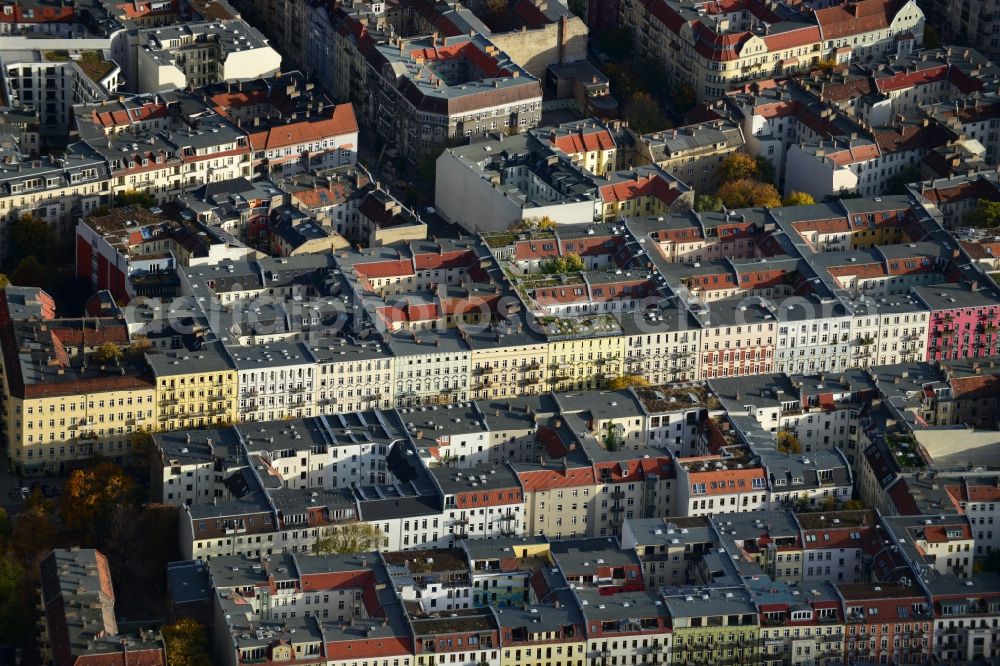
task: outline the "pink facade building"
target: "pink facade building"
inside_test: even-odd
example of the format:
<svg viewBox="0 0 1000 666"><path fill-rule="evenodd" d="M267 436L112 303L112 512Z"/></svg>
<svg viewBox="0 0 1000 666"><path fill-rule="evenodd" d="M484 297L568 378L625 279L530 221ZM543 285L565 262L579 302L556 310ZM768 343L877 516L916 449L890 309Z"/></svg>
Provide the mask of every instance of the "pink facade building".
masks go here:
<svg viewBox="0 0 1000 666"><path fill-rule="evenodd" d="M1000 349L1000 337L997 332L1000 327L1000 294L994 287L980 288L975 281L961 283L915 287L913 291L931 310L926 361L973 358L997 354Z"/></svg>

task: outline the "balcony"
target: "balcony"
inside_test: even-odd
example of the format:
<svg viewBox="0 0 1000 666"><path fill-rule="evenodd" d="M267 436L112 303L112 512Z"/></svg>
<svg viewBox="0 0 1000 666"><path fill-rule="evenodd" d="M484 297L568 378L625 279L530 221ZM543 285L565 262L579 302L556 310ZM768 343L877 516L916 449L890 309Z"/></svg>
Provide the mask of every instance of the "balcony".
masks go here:
<svg viewBox="0 0 1000 666"><path fill-rule="evenodd" d="M612 492L610 496L612 500L620 500L625 498L625 492L619 489Z"/></svg>

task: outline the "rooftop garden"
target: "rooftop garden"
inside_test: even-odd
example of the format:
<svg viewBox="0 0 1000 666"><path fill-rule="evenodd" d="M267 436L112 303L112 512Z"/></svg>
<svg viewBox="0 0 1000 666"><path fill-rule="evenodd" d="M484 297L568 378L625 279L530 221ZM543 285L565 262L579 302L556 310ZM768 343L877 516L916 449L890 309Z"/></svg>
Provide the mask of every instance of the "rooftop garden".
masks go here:
<svg viewBox="0 0 1000 666"><path fill-rule="evenodd" d="M611 334L619 332L620 328L614 317L608 314L579 317L568 317L546 316L537 318L538 325L546 335L555 336L565 336Z"/></svg>
<svg viewBox="0 0 1000 666"><path fill-rule="evenodd" d="M76 62L86 76L96 83L113 71L116 65L113 61L105 60L102 54L97 50L80 51L75 57L65 50L44 51L44 59L50 62Z"/></svg>
<svg viewBox="0 0 1000 666"><path fill-rule="evenodd" d="M902 468L916 468L918 469L926 467L926 463L919 452L917 444L912 436L892 433L885 434L885 441L897 464Z"/></svg>
<svg viewBox="0 0 1000 666"><path fill-rule="evenodd" d="M512 245L524 233L525 239L538 240L551 239L555 237L556 222L547 217L540 218L527 218L513 223L505 231L483 233L482 237L487 246L493 249L506 247Z"/></svg>
<svg viewBox="0 0 1000 666"><path fill-rule="evenodd" d="M709 391L706 387L698 385L683 385L671 384L661 386L637 388L636 393L645 406L653 412L666 412L695 405L712 409L721 408L721 404L717 397Z"/></svg>

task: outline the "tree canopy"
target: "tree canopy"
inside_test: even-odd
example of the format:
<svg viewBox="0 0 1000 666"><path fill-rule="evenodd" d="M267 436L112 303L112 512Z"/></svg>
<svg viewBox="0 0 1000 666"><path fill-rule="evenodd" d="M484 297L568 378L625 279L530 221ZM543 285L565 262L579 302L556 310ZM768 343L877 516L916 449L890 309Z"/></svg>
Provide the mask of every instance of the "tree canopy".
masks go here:
<svg viewBox="0 0 1000 666"><path fill-rule="evenodd" d="M792 206L811 205L815 204L815 200L810 194L793 190L782 202L782 206Z"/></svg>
<svg viewBox="0 0 1000 666"><path fill-rule="evenodd" d="M966 215L964 221L966 225L983 228L996 228L1000 223L1000 202L991 201L984 199L980 199L976 208Z"/></svg>
<svg viewBox="0 0 1000 666"><path fill-rule="evenodd" d="M108 461L103 461L87 468L75 470L71 474L65 486L60 507L60 515L68 527L95 534L100 530L114 509L128 501L134 488L133 482L118 465Z"/></svg>
<svg viewBox="0 0 1000 666"><path fill-rule="evenodd" d="M694 209L700 212L714 212L721 211L723 207L723 203L720 197L716 195L700 195L696 198Z"/></svg>
<svg viewBox="0 0 1000 666"><path fill-rule="evenodd" d="M716 175L720 182L726 183L743 179L757 179L760 171L757 160L749 155L744 153L734 153L724 158L717 169Z"/></svg>
<svg viewBox="0 0 1000 666"><path fill-rule="evenodd" d="M650 385L649 381L640 375L622 375L624 376L615 377L607 381L606 388L610 390L620 390L635 387L646 387Z"/></svg>
<svg viewBox="0 0 1000 666"><path fill-rule="evenodd" d="M115 343L110 341L104 343L97 348L94 353L94 360L101 364L119 364L123 357L123 350Z"/></svg>
<svg viewBox="0 0 1000 666"><path fill-rule="evenodd" d="M581 272L585 270L585 266L584 262L580 256L574 253L570 253L563 256L555 257L541 263L540 268L541 272L547 274L555 274Z"/></svg>
<svg viewBox="0 0 1000 666"><path fill-rule="evenodd" d="M172 624L163 627L162 632L166 651L167 661L171 666L211 666L212 660L208 650L208 638L206 628L192 618L183 618Z"/></svg>
<svg viewBox="0 0 1000 666"><path fill-rule="evenodd" d="M378 527L367 523L355 522L331 528L324 534L318 537L313 549L316 554L345 554L367 552L375 550L379 547L382 538L382 534Z"/></svg>
<svg viewBox="0 0 1000 666"><path fill-rule="evenodd" d="M777 434L776 448L780 452L790 454L799 454L802 450L800 441L796 434L789 431L782 431Z"/></svg>
<svg viewBox="0 0 1000 666"><path fill-rule="evenodd" d="M52 228L45 222L35 218L31 214L26 214L17 219L11 226L11 254L22 259L33 256L41 262L47 259L53 251L56 244L56 237Z"/></svg>
<svg viewBox="0 0 1000 666"><path fill-rule="evenodd" d="M773 208L781 206L781 198L773 185L747 178L728 182L720 186L717 193L726 207L731 209L758 206Z"/></svg>
<svg viewBox="0 0 1000 666"><path fill-rule="evenodd" d="M647 92L636 92L626 104L629 126L639 134L646 134L669 129L672 125L655 100Z"/></svg>
<svg viewBox="0 0 1000 666"><path fill-rule="evenodd" d="M141 206L145 208L151 208L155 206L156 202L154 196L146 192L142 192L135 190L127 190L115 196L115 206Z"/></svg>

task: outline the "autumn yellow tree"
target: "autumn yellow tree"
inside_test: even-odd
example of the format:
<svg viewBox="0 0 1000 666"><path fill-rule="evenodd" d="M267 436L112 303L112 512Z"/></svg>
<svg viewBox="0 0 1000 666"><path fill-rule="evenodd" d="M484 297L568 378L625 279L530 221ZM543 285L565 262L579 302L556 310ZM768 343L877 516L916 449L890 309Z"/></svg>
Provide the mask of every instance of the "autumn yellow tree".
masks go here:
<svg viewBox="0 0 1000 666"><path fill-rule="evenodd" d="M646 387L651 384L642 375L624 375L609 379L606 384L606 388L610 390L621 390L633 387Z"/></svg>
<svg viewBox="0 0 1000 666"><path fill-rule="evenodd" d="M172 666L210 666L212 662L208 649L208 639L205 627L193 619L189 618L183 618L173 624L163 627L162 634L166 650L167 662Z"/></svg>
<svg viewBox="0 0 1000 666"><path fill-rule="evenodd" d="M776 446L777 450L784 453L793 454L801 453L801 445L797 436L793 433L789 431L782 431L778 433Z"/></svg>
<svg viewBox="0 0 1000 666"><path fill-rule="evenodd" d="M759 166L757 161L752 157L744 153L734 153L726 157L722 161L717 169L716 175L720 182L726 183L743 179L757 179L759 175Z"/></svg>
<svg viewBox="0 0 1000 666"><path fill-rule="evenodd" d="M731 209L758 206L772 208L781 207L781 198L774 186L768 183L764 183L747 178L724 183L716 192L727 208Z"/></svg>
<svg viewBox="0 0 1000 666"><path fill-rule="evenodd" d="M811 205L815 204L815 200L810 194L793 190L782 202L782 206L798 206Z"/></svg>
<svg viewBox="0 0 1000 666"><path fill-rule="evenodd" d="M104 343L97 348L94 353L94 360L99 363L104 364L118 364L121 360L123 356L123 351L116 343L108 341Z"/></svg>
<svg viewBox="0 0 1000 666"><path fill-rule="evenodd" d="M129 346L125 353L125 355L129 361L134 363L142 361L147 353L152 349L152 345L149 339L145 337L138 337Z"/></svg>
<svg viewBox="0 0 1000 666"><path fill-rule="evenodd" d="M60 506L60 515L67 526L94 534L100 529L103 522L115 508L127 502L134 488L134 484L121 468L113 463L104 461L85 469L73 470L65 487Z"/></svg>

